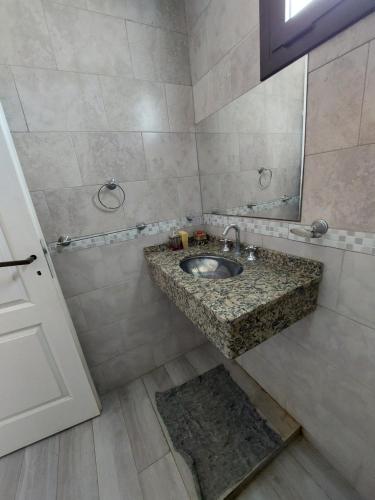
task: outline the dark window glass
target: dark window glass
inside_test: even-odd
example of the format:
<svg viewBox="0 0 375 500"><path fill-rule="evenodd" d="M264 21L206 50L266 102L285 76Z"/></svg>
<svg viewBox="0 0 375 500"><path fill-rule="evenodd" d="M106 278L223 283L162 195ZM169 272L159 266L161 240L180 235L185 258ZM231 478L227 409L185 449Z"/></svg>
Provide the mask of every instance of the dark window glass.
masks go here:
<svg viewBox="0 0 375 500"><path fill-rule="evenodd" d="M270 76L333 36L371 12L375 10L375 0L260 0L260 27L261 49L261 80L265 80Z"/></svg>

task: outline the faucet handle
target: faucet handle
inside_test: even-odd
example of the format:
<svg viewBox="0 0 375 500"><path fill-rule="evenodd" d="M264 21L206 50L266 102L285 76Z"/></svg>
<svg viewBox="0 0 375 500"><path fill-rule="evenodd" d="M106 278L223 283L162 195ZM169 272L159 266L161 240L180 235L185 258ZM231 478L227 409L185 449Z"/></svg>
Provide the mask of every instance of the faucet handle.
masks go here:
<svg viewBox="0 0 375 500"><path fill-rule="evenodd" d="M258 247L254 245L248 245L245 250L249 252L247 257L247 261L254 261L257 259L256 254Z"/></svg>
<svg viewBox="0 0 375 500"><path fill-rule="evenodd" d="M218 240L223 244L222 252L228 252L230 251L233 244L232 240L226 238Z"/></svg>

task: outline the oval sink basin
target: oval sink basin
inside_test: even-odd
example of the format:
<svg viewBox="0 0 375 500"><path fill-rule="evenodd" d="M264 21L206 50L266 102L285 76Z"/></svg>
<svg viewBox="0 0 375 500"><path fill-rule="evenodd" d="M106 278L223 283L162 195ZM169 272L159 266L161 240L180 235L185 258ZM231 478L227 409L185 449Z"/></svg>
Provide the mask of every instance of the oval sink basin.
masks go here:
<svg viewBox="0 0 375 500"><path fill-rule="evenodd" d="M192 256L184 258L180 263L180 266L182 270L196 277L214 279L226 279L241 274L243 271L243 267L235 261L224 257L209 255L200 255L198 256Z"/></svg>

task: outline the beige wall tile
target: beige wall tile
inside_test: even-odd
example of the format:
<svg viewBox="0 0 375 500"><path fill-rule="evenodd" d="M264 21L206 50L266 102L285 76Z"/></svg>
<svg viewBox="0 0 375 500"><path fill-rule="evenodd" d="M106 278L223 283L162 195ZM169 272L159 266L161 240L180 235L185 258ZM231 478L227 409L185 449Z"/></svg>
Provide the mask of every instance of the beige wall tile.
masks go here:
<svg viewBox="0 0 375 500"><path fill-rule="evenodd" d="M200 183L198 175L193 177L186 177L177 179L177 184L179 204L179 211L180 217L184 217L194 215L201 215L202 211L200 188Z"/></svg>
<svg viewBox="0 0 375 500"><path fill-rule="evenodd" d="M191 83L187 35L168 31L132 22L126 22L134 71L136 78L146 80L161 81L171 83L188 85Z"/></svg>
<svg viewBox="0 0 375 500"><path fill-rule="evenodd" d="M339 285L343 260L344 256L344 251L338 249L319 246L303 243L293 241L282 238L278 238L267 236L262 236L263 247L319 261L324 264L322 282L320 283L318 301L319 304L333 310L337 310L337 302L339 290Z"/></svg>
<svg viewBox="0 0 375 500"><path fill-rule="evenodd" d="M360 139L361 144L371 143L375 142L375 106L374 102L375 96L375 40L369 46L369 56L367 70L366 83L363 104L362 118L361 122Z"/></svg>
<svg viewBox="0 0 375 500"><path fill-rule="evenodd" d="M106 393L114 388L123 386L123 385L156 368L149 346L141 346L141 347L115 357L91 369L91 371L96 387L100 393Z"/></svg>
<svg viewBox="0 0 375 500"><path fill-rule="evenodd" d="M208 74L209 88L208 88L210 100L209 101L209 113L213 112L222 107L231 101L232 93L231 82L232 84L231 71L231 60L229 56L225 56L212 68Z"/></svg>
<svg viewBox="0 0 375 500"><path fill-rule="evenodd" d="M121 78L105 77L100 77L102 88L105 107L109 123L111 129L125 131L169 131L169 128L166 103L164 88L160 83Z"/></svg>
<svg viewBox="0 0 375 500"><path fill-rule="evenodd" d="M202 200L203 212L210 212L214 210L218 210L222 205L222 196L221 191L222 187L221 178L219 175L215 174L205 175L201 174L200 177Z"/></svg>
<svg viewBox="0 0 375 500"><path fill-rule="evenodd" d="M145 158L141 133L113 132L100 132L96 133L77 133L71 134L79 166L82 176L83 184L102 184L113 177L118 181L129 181L142 180L146 178L146 173Z"/></svg>
<svg viewBox="0 0 375 500"><path fill-rule="evenodd" d="M143 310L141 314L138 311L132 314L130 314L121 321L119 331L121 336L122 350L125 352L144 345L150 345L150 350L152 345L157 344L170 334L172 330L170 310L171 302L165 297L160 300L149 304Z"/></svg>
<svg viewBox="0 0 375 500"><path fill-rule="evenodd" d="M374 13L367 16L318 47L309 54L309 69L312 70L329 62L360 46L374 38L375 38L375 15Z"/></svg>
<svg viewBox="0 0 375 500"><path fill-rule="evenodd" d="M188 30L191 31L193 27L204 10L208 5L210 0L185 0L185 7Z"/></svg>
<svg viewBox="0 0 375 500"><path fill-rule="evenodd" d="M20 132L27 131L27 127L19 98L12 73L8 67L0 65L0 101L4 111L10 130L16 132Z"/></svg>
<svg viewBox="0 0 375 500"><path fill-rule="evenodd" d="M22 168L26 178L28 186L31 191L78 186L82 184L82 180L70 135L66 133L23 133L13 134L13 137Z"/></svg>
<svg viewBox="0 0 375 500"><path fill-rule="evenodd" d="M87 8L87 0L58 0L58 3L74 7L85 9ZM45 3L55 2L55 0L44 0Z"/></svg>
<svg viewBox="0 0 375 500"><path fill-rule="evenodd" d="M207 11L204 11L192 28L189 37L189 48L191 72L191 76L193 84L196 84L209 69L207 38L207 28L208 16Z"/></svg>
<svg viewBox="0 0 375 500"><path fill-rule="evenodd" d="M207 10L207 34L208 56L209 68L215 64L231 49L244 38L247 33L258 24L259 20L258 13L258 3L254 0L234 0L230 3L224 0L218 0L210 3Z"/></svg>
<svg viewBox="0 0 375 500"><path fill-rule="evenodd" d="M194 107L192 87L190 86L167 84L165 85L166 95L170 128L171 132L195 132L194 113Z"/></svg>
<svg viewBox="0 0 375 500"><path fill-rule="evenodd" d="M120 335L118 322L113 324L101 326L99 329L91 330L80 334L79 339L85 354L86 359L89 367L94 367L111 360L117 356L122 354L121 336Z"/></svg>
<svg viewBox="0 0 375 500"><path fill-rule="evenodd" d="M243 94L260 83L260 72L259 67L260 63L259 56L259 30L257 26L232 52L230 55L231 67L231 97L233 99Z"/></svg>
<svg viewBox="0 0 375 500"><path fill-rule="evenodd" d="M321 307L317 311L282 332L287 338L299 344L304 348L312 351L320 358L326 359L328 363L334 363L343 373L347 372L347 368L350 367L350 377L370 389L374 386L375 374L375 360L374 356L375 346L373 330L339 314Z"/></svg>
<svg viewBox="0 0 375 500"><path fill-rule="evenodd" d="M80 9L73 8L58 4L46 4L46 17L56 57L58 68L62 70L101 74L133 76L126 30L123 20Z"/></svg>
<svg viewBox="0 0 375 500"><path fill-rule="evenodd" d="M126 0L126 15L127 19L141 23L150 25L177 32L186 33L186 26L184 2L179 0Z"/></svg>
<svg viewBox="0 0 375 500"><path fill-rule="evenodd" d="M48 68L55 68L56 64L52 49L46 24L41 0L3 0L0 5L0 17L3 21L0 33L0 63L5 64L32 66Z"/></svg>
<svg viewBox="0 0 375 500"><path fill-rule="evenodd" d="M368 46L363 46L310 73L308 84L307 128L306 153L310 154L348 147L356 145L358 141L361 112L368 52Z"/></svg>
<svg viewBox="0 0 375 500"><path fill-rule="evenodd" d="M373 197L375 186L375 178L370 173L372 169L375 146L362 146L354 148L311 156L306 158L304 176L303 210L302 215L304 223L309 224L315 219L323 217L328 221L331 227L351 229L359 231L374 231L375 225L375 217Z"/></svg>
<svg viewBox="0 0 375 500"><path fill-rule="evenodd" d="M375 256L368 255L351 252L346 252L344 258L343 266L339 289L338 307L338 311L347 316L375 328L375 284L373 279L375 268Z"/></svg>
<svg viewBox="0 0 375 500"><path fill-rule="evenodd" d="M222 173L237 171L239 170L239 139L237 134L217 134L201 133L197 135L197 146L200 172L203 174Z"/></svg>
<svg viewBox="0 0 375 500"><path fill-rule="evenodd" d="M143 137L147 166L148 179L156 178L183 177L197 175L198 171L197 157L195 135L190 133L143 133Z"/></svg>
<svg viewBox="0 0 375 500"><path fill-rule="evenodd" d="M66 297L70 297L124 281L129 273L140 273L140 260L142 255L137 246L132 242L125 243L101 248L99 247L71 252L63 252L55 254L53 258L56 271L59 276L61 286Z"/></svg>
<svg viewBox="0 0 375 500"><path fill-rule="evenodd" d="M81 307L79 296L74 296L76 297L66 298L66 302L73 321L74 325L76 329L79 334L88 330L87 322L84 314Z"/></svg>
<svg viewBox="0 0 375 500"><path fill-rule="evenodd" d="M84 294L80 295L81 306L86 318L89 329L95 329L102 325L113 323L136 311L141 312L143 307L139 295L139 282L142 278L135 279L131 275L123 283L91 291Z"/></svg>
<svg viewBox="0 0 375 500"><path fill-rule="evenodd" d="M142 222L153 222L157 220L157 214L154 207L154 202L153 202L155 194L151 192L149 181L138 181L134 182L121 184L126 194L126 203L124 227L131 227Z"/></svg>
<svg viewBox="0 0 375 500"><path fill-rule="evenodd" d="M87 8L94 11L113 16L122 18L126 18L127 6L127 0L85 0L87 4Z"/></svg>
<svg viewBox="0 0 375 500"><path fill-rule="evenodd" d="M169 178L167 179L153 179L149 181L149 184L152 195L153 212L154 220L162 220L178 218L179 211L179 207L177 185L177 178Z"/></svg>
<svg viewBox="0 0 375 500"><path fill-rule="evenodd" d="M74 236L88 235L123 228L125 223L123 208L116 211L109 211L101 208L97 199L97 193L100 185L96 185L45 191L45 195L51 216L58 234ZM103 193L105 203L113 205L118 204L120 200L120 193L114 191L110 193Z"/></svg>
<svg viewBox="0 0 375 500"><path fill-rule="evenodd" d="M107 124L98 77L91 75L48 70L31 69L18 67L13 67L12 69L30 131L68 131L91 130L107 130Z"/></svg>
<svg viewBox="0 0 375 500"><path fill-rule="evenodd" d="M58 233L58 229L52 216L46 201L45 195L43 191L36 191L31 193L31 196L35 210L37 214L38 219L43 232L44 237L47 242L51 242L56 241L59 235Z"/></svg>
<svg viewBox="0 0 375 500"><path fill-rule="evenodd" d="M197 82L193 87L194 106L195 112L195 122L198 123L210 115L211 104L212 100L209 94L209 75L207 74Z"/></svg>

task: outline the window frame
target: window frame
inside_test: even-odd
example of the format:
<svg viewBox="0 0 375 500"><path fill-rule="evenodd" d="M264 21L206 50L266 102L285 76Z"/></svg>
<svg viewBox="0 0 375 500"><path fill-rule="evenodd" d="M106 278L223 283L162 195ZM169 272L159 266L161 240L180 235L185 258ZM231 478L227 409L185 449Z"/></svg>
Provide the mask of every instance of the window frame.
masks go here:
<svg viewBox="0 0 375 500"><path fill-rule="evenodd" d="M260 69L261 81L265 80L311 50L375 10L375 0L316 0L307 6L296 15L285 22L285 0L259 0L260 22Z"/></svg>

